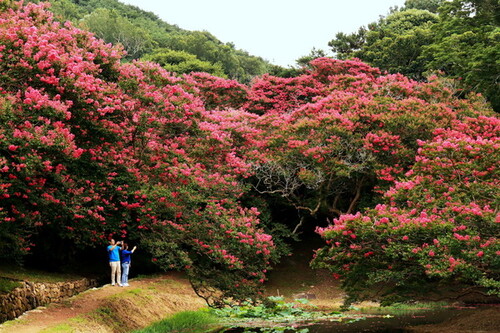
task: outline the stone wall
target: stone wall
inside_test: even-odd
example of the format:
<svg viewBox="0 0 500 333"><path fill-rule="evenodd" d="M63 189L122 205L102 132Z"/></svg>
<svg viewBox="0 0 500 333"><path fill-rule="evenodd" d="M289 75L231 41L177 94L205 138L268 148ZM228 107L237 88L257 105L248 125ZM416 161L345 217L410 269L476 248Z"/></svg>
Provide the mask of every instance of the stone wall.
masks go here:
<svg viewBox="0 0 500 333"><path fill-rule="evenodd" d="M37 283L24 281L20 282L22 285L16 288L9 293L0 295L0 323L17 318L25 312L40 306L46 305L53 302L57 302L86 290L97 285L97 280L91 279L83 279L69 282L47 283Z"/></svg>

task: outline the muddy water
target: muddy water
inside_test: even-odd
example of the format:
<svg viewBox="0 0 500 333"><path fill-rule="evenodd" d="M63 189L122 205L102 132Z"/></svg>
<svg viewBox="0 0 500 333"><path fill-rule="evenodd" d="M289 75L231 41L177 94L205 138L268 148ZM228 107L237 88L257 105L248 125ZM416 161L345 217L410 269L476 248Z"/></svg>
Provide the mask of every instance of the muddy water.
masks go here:
<svg viewBox="0 0 500 333"><path fill-rule="evenodd" d="M262 332L270 333L281 332L286 333L305 332L301 330L307 329L306 333L333 333L331 332L350 333L364 332L373 333L389 333L408 332L408 327L429 324L435 324L443 322L469 309L444 309L442 310L432 311L416 314L401 315L390 318L386 318L381 316L377 317L368 317L364 319L354 320L350 321L345 319L341 322L327 321L301 326L296 326L295 329L285 329L284 331L277 328L273 329L267 328L232 328L221 331L221 333L239 333L244 332L248 333L255 332L255 333Z"/></svg>

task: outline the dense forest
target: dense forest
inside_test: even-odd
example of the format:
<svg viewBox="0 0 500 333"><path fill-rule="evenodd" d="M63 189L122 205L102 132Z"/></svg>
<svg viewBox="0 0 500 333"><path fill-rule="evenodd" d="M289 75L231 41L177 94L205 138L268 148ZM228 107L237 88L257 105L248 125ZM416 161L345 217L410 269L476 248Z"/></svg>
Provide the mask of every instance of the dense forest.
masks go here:
<svg viewBox="0 0 500 333"><path fill-rule="evenodd" d="M282 69L221 42L207 32L189 32L163 22L153 14L110 0L70 1L56 0L49 3L0 1L0 257L19 263L42 257L53 270L93 255L113 237L137 244L151 263L164 270L176 269L186 271L196 292L214 306L258 296L268 272L289 250L289 244L313 233L323 240L313 259L312 266L329 269L341 282L353 300L371 296L364 291L384 282L388 298L424 292L428 286L472 287L497 296L500 292L500 164L500 120L492 107L498 90L498 9L494 1L407 1L405 6L352 35L339 34L330 43L337 57L324 57L318 50L298 60L302 67ZM472 33L468 49L451 41ZM416 47L412 55L393 52L411 50L405 43Z"/></svg>

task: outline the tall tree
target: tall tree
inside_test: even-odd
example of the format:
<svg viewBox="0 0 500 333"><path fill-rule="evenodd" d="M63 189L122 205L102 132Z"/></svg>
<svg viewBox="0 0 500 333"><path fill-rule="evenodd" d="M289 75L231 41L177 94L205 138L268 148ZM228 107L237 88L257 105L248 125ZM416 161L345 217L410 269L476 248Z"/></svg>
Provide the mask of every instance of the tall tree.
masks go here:
<svg viewBox="0 0 500 333"><path fill-rule="evenodd" d="M398 72L419 80L424 80L431 73L438 72L456 80L463 90L462 94L465 95L471 91L481 92L491 103L496 111L500 111L500 86L499 79L500 65L498 61L500 55L499 40L500 6L497 0L482 0L470 1L458 0L448 1L412 0L405 3L405 7L400 10L394 10L386 17L382 17L378 22L374 22L352 34L339 33L329 44L339 59L358 58L382 69L394 73Z"/></svg>
<svg viewBox="0 0 500 333"><path fill-rule="evenodd" d="M404 8L409 9L414 9L427 10L434 13L437 13L439 8L445 1L446 0L406 0L404 6Z"/></svg>
<svg viewBox="0 0 500 333"><path fill-rule="evenodd" d="M99 8L94 11L90 14L85 16L80 22L83 28L95 33L97 37L102 39L108 43L119 44L126 50L128 59L135 59L152 49L154 42L147 31L137 26L114 10Z"/></svg>
<svg viewBox="0 0 500 333"><path fill-rule="evenodd" d="M362 27L355 33L348 35L340 33L329 44L340 59L344 59L353 57L358 58L384 70L394 73L401 73L414 79L422 79L425 68L425 59L421 57L422 47L431 43L433 34L430 28L438 20L438 16L426 10L414 9L395 11L386 17L381 19L376 23L372 23L366 28Z"/></svg>
<svg viewBox="0 0 500 333"><path fill-rule="evenodd" d="M432 29L434 36L433 41L424 48L423 56L430 61L426 65L427 70L434 71L442 71L445 75L457 79L466 93L470 91L477 91L483 93L492 104L496 111L500 113L500 64L498 60L500 56L500 5L497 0L471 1L455 0L446 3L441 7L439 23L435 24Z"/></svg>

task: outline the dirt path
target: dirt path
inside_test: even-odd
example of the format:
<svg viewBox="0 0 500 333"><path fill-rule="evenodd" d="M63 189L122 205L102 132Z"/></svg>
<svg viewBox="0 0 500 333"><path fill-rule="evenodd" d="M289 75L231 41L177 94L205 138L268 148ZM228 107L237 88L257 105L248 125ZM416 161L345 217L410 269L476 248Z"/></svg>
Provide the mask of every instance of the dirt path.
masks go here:
<svg viewBox="0 0 500 333"><path fill-rule="evenodd" d="M35 332L39 332L44 329L62 324L70 319L89 312L98 308L104 303L103 300L122 291L117 287L113 287L108 284L100 288L94 288L74 297L60 303L55 303L51 304L46 307L41 307L27 312L15 321L13 326L11 322L4 325L0 326L0 332L9 332L9 331L22 333ZM146 281L136 281L137 287L140 287L150 282Z"/></svg>
<svg viewBox="0 0 500 333"><path fill-rule="evenodd" d="M131 279L129 287L121 287L108 285L98 288L93 288L59 303L55 303L29 311L17 319L0 325L0 332L25 333L40 332L46 329L53 329L58 332L66 331L85 332L116 332L143 327L154 321L159 320L170 314L180 311L193 310L206 306L203 300L195 295L188 282L177 274L169 274L151 278L145 278ZM120 322L121 317L125 317L130 324L125 325L117 329L116 325L109 325L98 309L107 309L103 313L113 312L113 318ZM145 305L145 299L151 301L150 305L154 305L154 309Z"/></svg>

